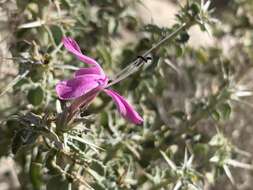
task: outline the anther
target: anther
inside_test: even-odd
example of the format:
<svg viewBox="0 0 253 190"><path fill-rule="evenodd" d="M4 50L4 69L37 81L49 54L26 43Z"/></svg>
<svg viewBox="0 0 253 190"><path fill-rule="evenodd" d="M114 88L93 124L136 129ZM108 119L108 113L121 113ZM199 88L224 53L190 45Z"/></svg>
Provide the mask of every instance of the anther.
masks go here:
<svg viewBox="0 0 253 190"><path fill-rule="evenodd" d="M139 66L142 62L143 60L145 63L149 62L148 61L148 60L152 60L152 58L150 56L146 57L141 56L137 56L137 58L142 60L142 61L140 61L136 62L136 66Z"/></svg>

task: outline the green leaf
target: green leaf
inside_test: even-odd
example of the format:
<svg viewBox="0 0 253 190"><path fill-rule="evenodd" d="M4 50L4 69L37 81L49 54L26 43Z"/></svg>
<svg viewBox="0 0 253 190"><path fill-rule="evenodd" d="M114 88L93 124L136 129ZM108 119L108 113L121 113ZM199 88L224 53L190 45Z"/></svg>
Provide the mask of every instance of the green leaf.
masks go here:
<svg viewBox="0 0 253 190"><path fill-rule="evenodd" d="M25 79L22 79L13 86L13 90L17 92L17 91L22 89L22 85L23 86L27 84L29 84L29 80L27 78L23 78Z"/></svg>
<svg viewBox="0 0 253 190"><path fill-rule="evenodd" d="M12 142L11 149L13 154L16 154L17 152L23 144L22 139L21 140L22 136L21 135L22 131L21 131L17 132L17 133L14 137Z"/></svg>
<svg viewBox="0 0 253 190"><path fill-rule="evenodd" d="M35 142L38 136L38 134L36 133L34 133L28 130L22 129L18 131L14 137L12 141L11 150L12 148L12 153L15 154L16 154L21 147L27 145L31 144Z"/></svg>
<svg viewBox="0 0 253 190"><path fill-rule="evenodd" d="M229 119L230 116L232 111L231 106L227 103L223 103L219 108L219 112L222 118L225 119Z"/></svg>
<svg viewBox="0 0 253 190"><path fill-rule="evenodd" d="M219 112L215 110L215 111L212 112L212 116L214 120L219 121L220 120L220 116Z"/></svg>
<svg viewBox="0 0 253 190"><path fill-rule="evenodd" d="M38 87L37 87L33 89L31 89L28 93L27 98L29 102L30 103L35 106L37 106L41 104L43 100L44 96L44 94L43 90L40 86Z"/></svg>
<svg viewBox="0 0 253 190"><path fill-rule="evenodd" d="M42 65L33 65L33 67L29 74L33 82L37 82L42 79L45 69Z"/></svg>
<svg viewBox="0 0 253 190"><path fill-rule="evenodd" d="M54 25L50 27L50 29L52 33L54 40L57 45L61 43L61 40L63 36L63 32L61 28L62 27L56 26L58 25Z"/></svg>
<svg viewBox="0 0 253 190"><path fill-rule="evenodd" d="M126 26L128 30L132 30L133 31L137 28L138 24L138 22L136 18L136 17L128 15L128 16L125 17L126 21Z"/></svg>
<svg viewBox="0 0 253 190"><path fill-rule="evenodd" d="M192 3L190 7L190 11L191 11L193 16L197 15L200 11L200 7L199 4L195 3Z"/></svg>
<svg viewBox="0 0 253 190"><path fill-rule="evenodd" d="M163 32L163 31L164 30L156 25L152 24L148 24L144 26L144 31L151 33L160 34Z"/></svg>
<svg viewBox="0 0 253 190"><path fill-rule="evenodd" d="M101 57L103 61L103 64L109 65L112 64L112 59L111 54L109 49L103 46L100 47L99 48L98 46L97 51L99 55L99 57Z"/></svg>
<svg viewBox="0 0 253 190"><path fill-rule="evenodd" d="M175 46L176 50L176 56L179 57L183 55L183 48L180 46Z"/></svg>
<svg viewBox="0 0 253 190"><path fill-rule="evenodd" d="M190 38L189 34L185 31L181 32L178 38L177 37L177 41L180 43L184 43L183 44L187 42L188 42L188 41Z"/></svg>
<svg viewBox="0 0 253 190"><path fill-rule="evenodd" d="M40 190L43 184L42 177L42 165L41 163L31 162L30 169L30 178L33 185L33 188L36 190Z"/></svg>
<svg viewBox="0 0 253 190"><path fill-rule="evenodd" d="M100 162L95 160L93 161L92 162L90 167L93 171L94 169L100 176L104 176L105 174L105 166Z"/></svg>

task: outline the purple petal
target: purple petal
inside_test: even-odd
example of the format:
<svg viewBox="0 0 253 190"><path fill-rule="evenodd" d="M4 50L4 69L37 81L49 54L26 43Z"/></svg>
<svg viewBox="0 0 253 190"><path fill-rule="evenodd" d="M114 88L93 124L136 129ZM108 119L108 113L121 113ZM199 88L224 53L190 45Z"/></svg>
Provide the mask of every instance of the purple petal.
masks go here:
<svg viewBox="0 0 253 190"><path fill-rule="evenodd" d="M68 119L69 121L80 108L87 108L88 106L92 101L99 93L103 88L104 87L100 85L95 88L94 88L85 94L74 100L69 108L69 112Z"/></svg>
<svg viewBox="0 0 253 190"><path fill-rule="evenodd" d="M87 77L86 75L85 77L83 76L77 77L73 79L62 81L59 82L56 86L56 91L59 98L65 100L74 99L81 96L86 93L100 85L100 84L97 79L96 81L98 75L90 75Z"/></svg>
<svg viewBox="0 0 253 190"><path fill-rule="evenodd" d="M126 119L135 124L141 124L143 123L143 119L142 118L134 109L125 99L125 98L121 96L116 92L112 90L104 89L105 93L110 96L116 104L117 106L117 108L121 115Z"/></svg>
<svg viewBox="0 0 253 190"><path fill-rule="evenodd" d="M88 68L82 68L76 71L75 73L75 77L89 74L93 74L100 75L100 70L96 67L92 67Z"/></svg>
<svg viewBox="0 0 253 190"><path fill-rule="evenodd" d="M100 74L104 76L104 74L103 70L100 66L99 63L95 62L97 61L83 54L82 53L80 49L80 48L75 40L69 37L64 37L62 40L63 43L66 49L73 54L81 61L88 64L93 65L98 69L99 73Z"/></svg>
<svg viewBox="0 0 253 190"><path fill-rule="evenodd" d="M83 55L80 49L80 48L75 40L69 37L64 37L62 41L65 47L68 51L72 53L80 60L88 64L94 65L98 64L95 60L87 56Z"/></svg>

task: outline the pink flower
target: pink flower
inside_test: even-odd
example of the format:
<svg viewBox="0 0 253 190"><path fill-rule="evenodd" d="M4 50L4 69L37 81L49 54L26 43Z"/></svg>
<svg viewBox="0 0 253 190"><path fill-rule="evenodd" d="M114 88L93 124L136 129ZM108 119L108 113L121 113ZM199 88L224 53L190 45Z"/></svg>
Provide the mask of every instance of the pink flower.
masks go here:
<svg viewBox="0 0 253 190"><path fill-rule="evenodd" d="M56 92L60 99L64 100L68 100L75 99L75 100L71 106L70 110L78 107L82 107L86 106L102 91L109 95L116 104L118 110L121 115L126 119L135 124L142 124L143 120L142 118L134 109L125 99L125 98L120 95L116 92L110 89L107 89L107 85L109 80L108 76L106 76L103 70L99 64L93 59L83 54L82 53L79 46L72 38L64 37L62 41L66 49L73 54L81 61L91 66L87 68L82 68L76 71L73 79L60 81L56 86Z"/></svg>

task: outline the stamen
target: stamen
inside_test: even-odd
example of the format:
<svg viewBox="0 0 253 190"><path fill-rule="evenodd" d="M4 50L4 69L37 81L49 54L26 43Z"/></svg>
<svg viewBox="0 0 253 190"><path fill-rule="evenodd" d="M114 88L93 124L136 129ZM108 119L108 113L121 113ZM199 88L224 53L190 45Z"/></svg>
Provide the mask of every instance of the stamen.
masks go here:
<svg viewBox="0 0 253 190"><path fill-rule="evenodd" d="M146 63L149 61L147 60L151 60L153 59L149 56L147 57L141 56L137 56L138 59L140 59ZM136 65L138 66L141 62L140 61L135 63L138 63Z"/></svg>
<svg viewBox="0 0 253 190"><path fill-rule="evenodd" d="M140 60L140 59L146 62L149 60L151 60L153 59L149 56L141 55L143 56L137 56L137 57L133 62L123 69L116 75L114 80L115 80L121 76L122 74L127 73L133 69L137 66L137 67L143 62L141 61Z"/></svg>
<svg viewBox="0 0 253 190"><path fill-rule="evenodd" d="M181 31L190 26L189 24L184 23L173 32L169 35L163 38L157 43L148 50L141 56L138 56L137 59L130 63L129 66L128 66L122 70L116 75L114 80L106 86L108 87L113 85L124 79L138 70L139 67L142 66L143 62L148 62L146 61L152 58L150 57L148 58L147 56L158 48L165 43L170 40L174 37Z"/></svg>
<svg viewBox="0 0 253 190"><path fill-rule="evenodd" d="M147 63L149 59L150 60L151 60L153 59L149 56L145 57L146 56L138 56L137 59L124 69L121 71L120 72L115 79L108 84L107 87L111 86L117 83L126 78L130 75L138 71L140 67L145 63L143 62Z"/></svg>

